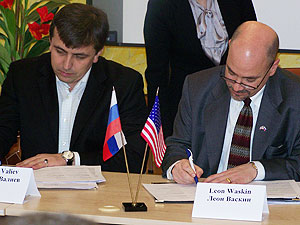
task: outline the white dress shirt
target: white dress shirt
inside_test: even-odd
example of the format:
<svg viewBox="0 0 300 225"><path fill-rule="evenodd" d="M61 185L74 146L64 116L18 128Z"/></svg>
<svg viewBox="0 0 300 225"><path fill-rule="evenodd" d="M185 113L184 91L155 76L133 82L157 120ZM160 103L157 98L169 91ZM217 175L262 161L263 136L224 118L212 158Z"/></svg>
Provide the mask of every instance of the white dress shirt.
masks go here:
<svg viewBox="0 0 300 225"><path fill-rule="evenodd" d="M228 162L230 151L231 144L235 126L239 116L240 112L244 105L244 101L238 101L231 98L229 111L227 123L224 140L221 158L217 172L218 173L222 172L227 170ZM250 105L252 110L253 118L253 124L251 133L250 148L250 161L252 161L252 146L255 128L256 124L263 93L265 86L258 92L254 96L250 97L251 101ZM263 166L260 162L256 161L254 161L255 164L258 169L258 173L255 179L256 180L263 180L265 176L265 171Z"/></svg>
<svg viewBox="0 0 300 225"><path fill-rule="evenodd" d="M64 151L69 151L72 131L75 118L80 101L86 87L87 82L90 74L91 68L90 68L80 81L76 84L72 91L69 91L70 87L68 84L60 80L56 77L57 90L59 107L59 130L58 149L58 153L62 153ZM80 165L80 158L78 153L74 151L74 159L73 164Z"/></svg>
<svg viewBox="0 0 300 225"><path fill-rule="evenodd" d="M235 126L239 116L240 112L244 105L244 101L238 101L231 98L230 105L225 134L223 146L222 153L218 168L217 173L220 173L227 170L228 162L230 151L231 144ZM263 94L265 87L265 85L260 91L250 98L251 100L250 106L251 106L253 117L253 123L251 135L250 146L250 162L252 159L252 146L255 127ZM255 180L263 180L265 176L265 171L263 165L258 161L253 161L255 164L258 170L257 176L256 176ZM167 178L171 180L173 179L172 172L173 167L180 161L177 161L169 167L167 171Z"/></svg>

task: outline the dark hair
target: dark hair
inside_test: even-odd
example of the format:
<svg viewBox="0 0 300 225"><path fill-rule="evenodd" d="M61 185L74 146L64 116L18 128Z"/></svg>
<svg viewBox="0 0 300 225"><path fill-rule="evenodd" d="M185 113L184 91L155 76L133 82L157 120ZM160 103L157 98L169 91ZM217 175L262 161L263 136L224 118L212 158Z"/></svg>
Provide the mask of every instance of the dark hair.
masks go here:
<svg viewBox="0 0 300 225"><path fill-rule="evenodd" d="M108 23L107 16L103 11L92 6L78 3L74 3L65 6L56 14L51 24L50 29L50 39L53 38L55 27L57 31L60 38L63 42L68 48L77 48L85 46L93 45L96 52L100 51L104 46L108 33L109 27Z"/></svg>
<svg viewBox="0 0 300 225"><path fill-rule="evenodd" d="M99 223L97 223L83 218L79 218L78 216L63 214L37 213L34 214L29 214L19 217L4 217L2 221L1 219L1 224L4 225L54 225L72 225L76 224L85 225L95 225Z"/></svg>
<svg viewBox="0 0 300 225"><path fill-rule="evenodd" d="M276 58L278 52L279 46L279 39L277 34L276 37L268 47L267 51L267 55L270 60L271 61L273 62Z"/></svg>

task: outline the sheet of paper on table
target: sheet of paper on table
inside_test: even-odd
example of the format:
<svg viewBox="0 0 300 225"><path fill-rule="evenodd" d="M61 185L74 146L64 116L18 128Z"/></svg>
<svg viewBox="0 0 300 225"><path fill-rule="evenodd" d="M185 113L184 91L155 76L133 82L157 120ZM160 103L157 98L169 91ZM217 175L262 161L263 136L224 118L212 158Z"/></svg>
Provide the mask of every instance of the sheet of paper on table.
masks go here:
<svg viewBox="0 0 300 225"><path fill-rule="evenodd" d="M196 184L186 185L178 184L174 183L166 184L162 183L160 184L143 184L144 188L155 198L155 202L159 203L178 202L193 202L195 197L196 188ZM293 180L279 180L275 181L256 181L249 183L252 185L266 185L267 195L269 205L270 204L278 203L283 204L300 204L300 199L298 202L297 198L300 198L300 182L299 184Z"/></svg>
<svg viewBox="0 0 300 225"><path fill-rule="evenodd" d="M193 202L195 197L196 188L196 184L186 185L182 184L172 183L166 184L162 183L160 184L143 184L144 188L155 198L155 202L159 203L178 202Z"/></svg>
<svg viewBox="0 0 300 225"><path fill-rule="evenodd" d="M37 170L34 171L35 180L38 188L47 188L80 189L87 189L98 188L97 183L104 182L106 181L101 172L101 166L58 166L56 167L48 167Z"/></svg>
<svg viewBox="0 0 300 225"><path fill-rule="evenodd" d="M255 181L250 184L259 185L266 185L268 204L300 204L300 189L299 182L295 182L295 180L277 180L273 181Z"/></svg>

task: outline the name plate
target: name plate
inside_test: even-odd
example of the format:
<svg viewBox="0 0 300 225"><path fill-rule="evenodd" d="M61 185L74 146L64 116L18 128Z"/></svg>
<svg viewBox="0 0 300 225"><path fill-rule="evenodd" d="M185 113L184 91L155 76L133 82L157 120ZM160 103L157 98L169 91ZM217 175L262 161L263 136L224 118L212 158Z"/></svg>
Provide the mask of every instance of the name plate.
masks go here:
<svg viewBox="0 0 300 225"><path fill-rule="evenodd" d="M9 167L0 166L0 202L12 203L23 204L26 195L36 196L40 197L41 196L38 190L36 185L32 168Z"/></svg>
<svg viewBox="0 0 300 225"><path fill-rule="evenodd" d="M260 185L252 185L230 184L202 183L198 183L197 186L194 204L193 208L192 217L208 218L221 219L240 220L255 221L262 221L262 213L269 213L267 202L266 186Z"/></svg>

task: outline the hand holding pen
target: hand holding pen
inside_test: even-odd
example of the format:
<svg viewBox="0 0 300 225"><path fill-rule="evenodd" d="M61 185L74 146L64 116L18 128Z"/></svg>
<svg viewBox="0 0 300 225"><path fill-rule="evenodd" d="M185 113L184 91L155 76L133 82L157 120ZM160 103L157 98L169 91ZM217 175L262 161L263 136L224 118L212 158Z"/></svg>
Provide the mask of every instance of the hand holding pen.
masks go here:
<svg viewBox="0 0 300 225"><path fill-rule="evenodd" d="M192 153L190 149L186 149L186 154L187 152L189 162L191 167L195 173L196 175L194 178L196 185L198 183L198 179L194 165L193 161L193 157Z"/></svg>

